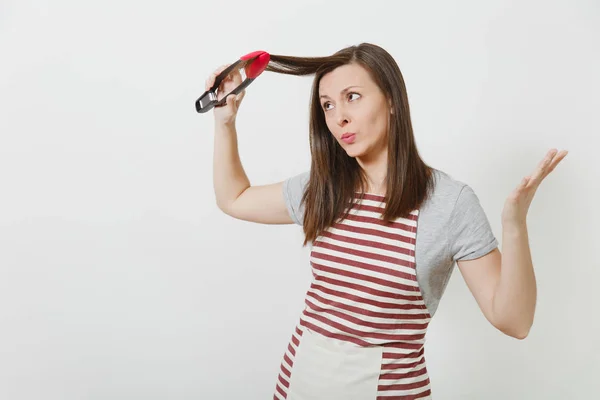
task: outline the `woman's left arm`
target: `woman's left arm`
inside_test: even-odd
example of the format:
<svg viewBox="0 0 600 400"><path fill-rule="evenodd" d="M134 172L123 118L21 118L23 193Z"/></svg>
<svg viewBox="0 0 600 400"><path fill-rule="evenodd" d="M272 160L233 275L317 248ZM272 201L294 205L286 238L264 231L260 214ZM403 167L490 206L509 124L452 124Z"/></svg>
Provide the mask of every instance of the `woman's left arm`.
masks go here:
<svg viewBox="0 0 600 400"><path fill-rule="evenodd" d="M520 339L526 338L534 320L537 293L536 282L529 245L526 219L528 210L537 189L543 180L569 152L552 149L540 163L532 175L524 178L519 185L507 198L502 213L502 253L497 249L480 258L470 260L456 261L461 273L486 318L498 329L508 335Z"/></svg>

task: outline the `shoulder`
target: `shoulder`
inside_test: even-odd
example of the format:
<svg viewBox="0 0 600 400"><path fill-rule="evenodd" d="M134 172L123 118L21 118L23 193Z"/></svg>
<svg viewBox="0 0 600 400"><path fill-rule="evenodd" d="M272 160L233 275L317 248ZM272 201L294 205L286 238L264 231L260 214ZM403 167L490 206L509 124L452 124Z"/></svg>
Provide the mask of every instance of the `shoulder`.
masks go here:
<svg viewBox="0 0 600 400"><path fill-rule="evenodd" d="M448 173L442 170L433 168L433 189L430 195L422 207L427 210L432 208L441 212L450 212L453 208L459 198L465 191L469 191L470 187L464 182L457 179Z"/></svg>
<svg viewBox="0 0 600 400"><path fill-rule="evenodd" d="M436 169L434 171L434 185L431 194L420 208L420 225L426 232L433 231L449 235L451 240L453 235L457 235L459 231L472 229L473 224L483 225L487 223L485 213L475 192L471 186L465 182L456 178L444 171Z"/></svg>
<svg viewBox="0 0 600 400"><path fill-rule="evenodd" d="M285 203L289 213L295 223L302 226L303 215L305 208L303 203L302 205L302 198L310 176L310 170L307 170L290 177L284 180L282 187Z"/></svg>
<svg viewBox="0 0 600 400"><path fill-rule="evenodd" d="M473 188L468 184L453 177L445 172L439 171L437 177L436 189L432 198L430 214L438 221L443 221L444 232L447 237L450 255L454 261L477 258L497 247L498 242L494 235L488 218Z"/></svg>
<svg viewBox="0 0 600 400"><path fill-rule="evenodd" d="M298 201L302 196L305 190L307 184L310 177L310 171L304 171L293 176L289 177L283 181L283 191L287 201Z"/></svg>

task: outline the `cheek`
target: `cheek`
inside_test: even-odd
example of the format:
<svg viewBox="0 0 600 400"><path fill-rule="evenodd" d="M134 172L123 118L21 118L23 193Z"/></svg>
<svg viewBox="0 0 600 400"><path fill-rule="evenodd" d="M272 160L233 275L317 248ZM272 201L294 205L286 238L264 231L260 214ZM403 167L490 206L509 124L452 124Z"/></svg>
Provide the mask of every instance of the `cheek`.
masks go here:
<svg viewBox="0 0 600 400"><path fill-rule="evenodd" d="M336 128L335 127L333 123L327 117L326 120L326 125L329 130L329 131L332 136L336 136L334 134Z"/></svg>
<svg viewBox="0 0 600 400"><path fill-rule="evenodd" d="M386 115L379 110L372 110L372 111L364 115L362 119L364 123L360 125L367 127L367 128L371 137L378 139L386 134L387 129L388 125L388 121Z"/></svg>

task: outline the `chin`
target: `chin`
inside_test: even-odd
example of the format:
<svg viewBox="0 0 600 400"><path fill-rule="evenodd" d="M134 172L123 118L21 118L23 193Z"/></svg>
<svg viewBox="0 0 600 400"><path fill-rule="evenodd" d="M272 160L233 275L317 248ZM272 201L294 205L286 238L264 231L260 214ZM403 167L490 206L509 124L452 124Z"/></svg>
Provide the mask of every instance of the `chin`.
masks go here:
<svg viewBox="0 0 600 400"><path fill-rule="evenodd" d="M352 158L362 157L363 155L363 153L362 152L352 151L346 151L347 155Z"/></svg>
<svg viewBox="0 0 600 400"><path fill-rule="evenodd" d="M354 144L354 146L350 146L345 149L346 152L348 156L353 158L363 156L364 152L364 149L360 147L356 147Z"/></svg>

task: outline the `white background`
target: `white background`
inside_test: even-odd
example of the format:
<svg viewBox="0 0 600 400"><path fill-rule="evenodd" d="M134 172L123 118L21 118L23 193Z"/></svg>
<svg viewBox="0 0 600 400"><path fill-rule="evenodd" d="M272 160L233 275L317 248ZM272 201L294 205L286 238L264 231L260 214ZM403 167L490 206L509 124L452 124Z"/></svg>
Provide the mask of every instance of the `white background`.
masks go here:
<svg viewBox="0 0 600 400"><path fill-rule="evenodd" d="M435 399L589 399L600 393L599 231L600 169L598 165L600 90L600 4L596 1L300 1L208 1L1 1L0 6L0 400L156 399L271 399L282 356L301 311L310 276L307 249L301 247L302 229L295 225L272 226L253 224L228 217L216 207L212 183L213 114L197 114L193 103L204 91L204 80L214 69L254 50L294 56L322 56L363 41L378 44L395 56L406 81L416 139L426 162L473 186L500 241L502 237L500 214L506 197L552 147L569 150L569 155L538 189L527 221L539 288L536 321L529 337L521 342L496 331L485 319L456 269L428 333L426 355ZM241 158L252 185L280 181L309 168L308 103L312 77L294 77L265 72L248 88L237 122Z"/></svg>

